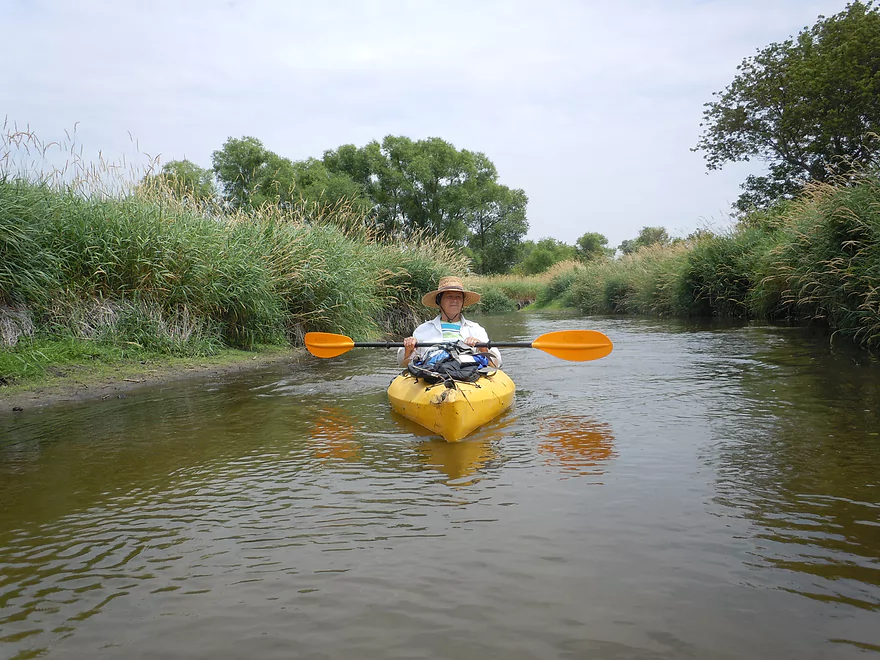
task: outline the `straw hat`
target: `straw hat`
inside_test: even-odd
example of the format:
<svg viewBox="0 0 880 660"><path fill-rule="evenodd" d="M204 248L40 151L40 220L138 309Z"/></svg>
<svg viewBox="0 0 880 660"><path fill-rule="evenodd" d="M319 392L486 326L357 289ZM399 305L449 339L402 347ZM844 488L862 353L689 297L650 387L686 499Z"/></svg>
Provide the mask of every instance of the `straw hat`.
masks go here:
<svg viewBox="0 0 880 660"><path fill-rule="evenodd" d="M481 299L480 294L466 290L460 278L453 276L448 276L440 278L438 289L425 294L422 299L423 304L428 307L438 308L439 306L436 301L437 294L453 291L460 292L464 294L463 308L476 303Z"/></svg>

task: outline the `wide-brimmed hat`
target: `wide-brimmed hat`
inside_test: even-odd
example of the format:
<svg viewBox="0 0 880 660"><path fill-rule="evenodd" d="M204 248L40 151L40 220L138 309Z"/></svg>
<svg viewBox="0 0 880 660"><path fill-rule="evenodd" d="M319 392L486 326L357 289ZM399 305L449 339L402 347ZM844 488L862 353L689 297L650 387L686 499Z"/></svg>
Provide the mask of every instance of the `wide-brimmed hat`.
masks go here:
<svg viewBox="0 0 880 660"><path fill-rule="evenodd" d="M437 294L448 292L460 292L464 294L463 306L465 307L477 303L481 298L480 294L466 290L460 278L453 276L448 276L440 278L438 289L425 294L422 299L423 304L428 307L439 307L436 301Z"/></svg>

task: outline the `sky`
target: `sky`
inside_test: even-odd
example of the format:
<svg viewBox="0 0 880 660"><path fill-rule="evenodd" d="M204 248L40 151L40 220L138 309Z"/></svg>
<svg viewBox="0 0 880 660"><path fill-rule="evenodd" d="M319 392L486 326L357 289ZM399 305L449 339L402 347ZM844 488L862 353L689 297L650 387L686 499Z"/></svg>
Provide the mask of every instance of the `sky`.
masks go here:
<svg viewBox="0 0 880 660"><path fill-rule="evenodd" d="M646 226L664 226L672 236L684 236L701 227L721 230L731 225L730 209L747 174L762 171L760 163L736 164L708 173L702 154L691 151L699 139L703 105L732 81L741 60L845 8L846 0L381 0L308 2L289 0L152 0L0 0L1 117L7 129L29 129L44 142L76 143L88 160L100 151L105 160L139 165L186 158L209 169L212 155L230 137L254 136L280 155L298 161L350 143L360 146L388 135L443 138L457 148L485 153L498 169L500 183L528 194L529 239L549 237L572 244L586 232L602 233L614 247Z"/></svg>

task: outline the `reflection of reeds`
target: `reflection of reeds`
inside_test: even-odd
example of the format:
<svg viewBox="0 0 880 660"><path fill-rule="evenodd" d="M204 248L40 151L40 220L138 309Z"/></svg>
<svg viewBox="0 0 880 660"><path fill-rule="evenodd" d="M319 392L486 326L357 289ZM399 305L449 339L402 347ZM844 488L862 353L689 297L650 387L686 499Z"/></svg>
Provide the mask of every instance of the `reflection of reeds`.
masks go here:
<svg viewBox="0 0 880 660"><path fill-rule="evenodd" d="M584 476L589 475L598 476L604 474L604 463L616 457L613 434L608 424L577 416L562 416L545 420L542 425L540 442L538 446L539 452L545 455L549 464L561 466L566 472Z"/></svg>

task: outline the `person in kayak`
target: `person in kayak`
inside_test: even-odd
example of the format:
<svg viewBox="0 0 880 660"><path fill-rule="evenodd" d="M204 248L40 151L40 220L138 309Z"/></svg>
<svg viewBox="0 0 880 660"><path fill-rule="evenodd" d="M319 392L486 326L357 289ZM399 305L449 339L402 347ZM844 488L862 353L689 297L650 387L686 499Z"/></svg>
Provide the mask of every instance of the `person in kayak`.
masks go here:
<svg viewBox="0 0 880 660"><path fill-rule="evenodd" d="M437 289L425 294L421 300L425 306L440 309L440 314L433 319L418 326L410 337L404 339L404 347L398 349L397 359L400 366L405 367L413 360L421 360L431 351L431 347L416 347L416 343L435 342L451 342L462 341L470 346L490 341L487 332L480 324L466 319L462 314L463 308L476 303L481 299L479 294L465 289L460 278L451 276L441 278ZM502 362L500 351L496 348L479 347L475 350L486 355L490 366L500 369Z"/></svg>

